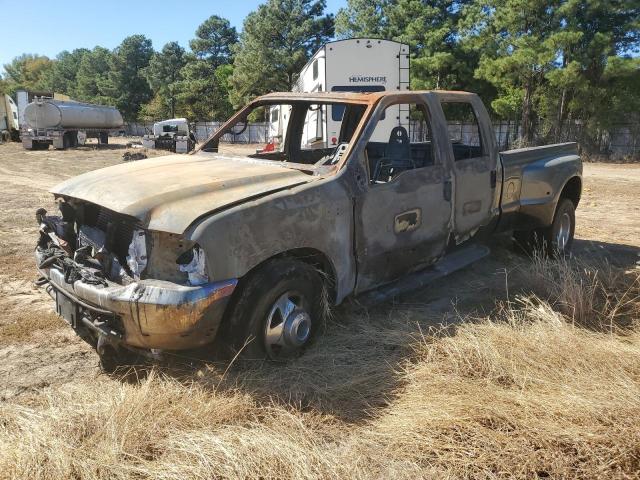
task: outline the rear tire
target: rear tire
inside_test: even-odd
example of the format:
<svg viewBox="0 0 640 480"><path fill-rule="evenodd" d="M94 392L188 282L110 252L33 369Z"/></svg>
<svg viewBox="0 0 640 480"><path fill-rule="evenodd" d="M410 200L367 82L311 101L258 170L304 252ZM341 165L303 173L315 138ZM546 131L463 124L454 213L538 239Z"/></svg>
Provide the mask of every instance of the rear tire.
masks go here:
<svg viewBox="0 0 640 480"><path fill-rule="evenodd" d="M322 320L322 295L323 283L318 273L312 266L293 259L275 259L269 261L246 279L232 305L227 321L226 331L228 340L236 351L240 351L243 358L258 359L266 358L277 361L286 360L300 355L313 338Z"/></svg>
<svg viewBox="0 0 640 480"><path fill-rule="evenodd" d="M516 246L527 254L532 255L536 253L541 253L546 256L555 257L561 257L570 255L574 237L575 229L575 207L572 201L566 198L561 198L557 205L552 224L550 226L527 231L518 231L514 232L514 238Z"/></svg>

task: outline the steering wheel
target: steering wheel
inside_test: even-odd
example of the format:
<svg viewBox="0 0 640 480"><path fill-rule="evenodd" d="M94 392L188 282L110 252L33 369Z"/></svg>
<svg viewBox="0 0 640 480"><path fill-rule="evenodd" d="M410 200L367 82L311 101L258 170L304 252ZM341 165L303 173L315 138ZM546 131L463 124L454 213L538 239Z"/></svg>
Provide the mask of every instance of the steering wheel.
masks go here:
<svg viewBox="0 0 640 480"><path fill-rule="evenodd" d="M248 127L249 121L247 117L245 117L245 118L232 127L229 132L230 133L234 135L239 135L243 133ZM237 131L235 129L241 121L245 122L242 125L241 129Z"/></svg>

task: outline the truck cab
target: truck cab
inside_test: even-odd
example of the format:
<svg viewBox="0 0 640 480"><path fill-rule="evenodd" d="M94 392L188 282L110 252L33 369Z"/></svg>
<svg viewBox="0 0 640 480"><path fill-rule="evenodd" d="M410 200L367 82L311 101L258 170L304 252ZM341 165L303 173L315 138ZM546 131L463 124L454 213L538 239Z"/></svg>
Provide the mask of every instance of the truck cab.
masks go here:
<svg viewBox="0 0 640 480"><path fill-rule="evenodd" d="M489 253L486 242L480 246L478 238L513 228L523 244L556 255L570 252L580 194L582 166L574 144L562 144L499 153L487 111L477 95L465 92L415 91L365 93L274 93L259 98L247 105L190 155L174 155L101 169L70 179L51 190L60 204L61 216L39 213L40 233L36 255L43 282L53 294L60 313L95 342L102 357L124 351L141 353L193 348L223 337L225 344L249 356L282 359L300 354L317 330L326 303L337 305L349 297L387 298L465 266ZM256 114L284 104L289 112L285 142L279 150L244 153L220 140L226 135L242 132ZM315 110L340 106L343 110L336 145L310 149L304 138L305 117ZM386 122L390 117L397 123L389 130ZM388 138L381 140L378 129L383 128Z"/></svg>
<svg viewBox="0 0 640 480"><path fill-rule="evenodd" d="M0 142L16 141L20 141L19 130L18 111L17 106L10 95L6 94L0 94Z"/></svg>

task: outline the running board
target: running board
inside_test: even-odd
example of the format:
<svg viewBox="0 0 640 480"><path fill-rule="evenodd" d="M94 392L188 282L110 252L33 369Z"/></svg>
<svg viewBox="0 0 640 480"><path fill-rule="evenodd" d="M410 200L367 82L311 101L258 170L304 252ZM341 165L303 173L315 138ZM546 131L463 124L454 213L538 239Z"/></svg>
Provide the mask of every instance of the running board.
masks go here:
<svg viewBox="0 0 640 480"><path fill-rule="evenodd" d="M364 293L356 298L357 302L365 306L370 306L390 300L401 294L413 291L422 288L436 280L468 266L477 261L489 255L490 249L483 245L473 244L454 251L448 254L433 265L424 270L409 275L389 284L377 288L371 291Z"/></svg>

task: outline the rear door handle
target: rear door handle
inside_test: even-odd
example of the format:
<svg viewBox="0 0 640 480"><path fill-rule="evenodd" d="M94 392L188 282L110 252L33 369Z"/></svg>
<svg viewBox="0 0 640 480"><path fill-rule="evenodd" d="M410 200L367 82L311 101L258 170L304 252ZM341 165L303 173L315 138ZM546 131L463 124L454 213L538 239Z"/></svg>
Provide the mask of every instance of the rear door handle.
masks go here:
<svg viewBox="0 0 640 480"><path fill-rule="evenodd" d="M443 196L445 201L451 201L452 193L452 185L451 180L445 180L443 186Z"/></svg>

